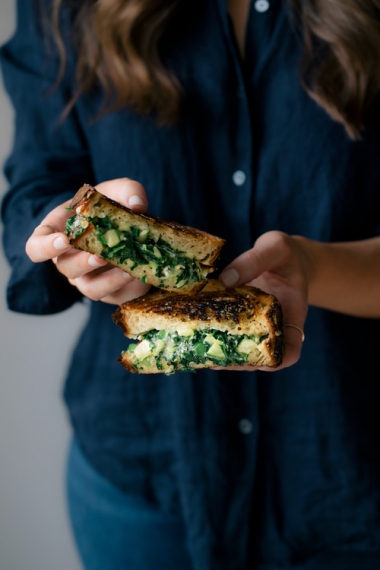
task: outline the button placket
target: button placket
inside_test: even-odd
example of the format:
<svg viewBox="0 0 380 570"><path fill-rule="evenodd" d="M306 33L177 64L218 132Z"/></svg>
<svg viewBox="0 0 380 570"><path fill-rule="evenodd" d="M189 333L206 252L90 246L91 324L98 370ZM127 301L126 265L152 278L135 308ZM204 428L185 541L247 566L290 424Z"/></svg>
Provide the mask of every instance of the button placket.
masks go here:
<svg viewBox="0 0 380 570"><path fill-rule="evenodd" d="M270 7L270 4L268 0L256 0L255 4L254 2L254 7L257 12L262 13L266 12Z"/></svg>
<svg viewBox="0 0 380 570"><path fill-rule="evenodd" d="M246 418L242 418L239 422L238 427L240 432L245 435L249 435L252 431L253 430L253 426L252 422L248 419Z"/></svg>
<svg viewBox="0 0 380 570"><path fill-rule="evenodd" d="M233 183L237 186L242 186L245 182L247 177L244 171L240 170L238 170L233 173L232 178Z"/></svg>

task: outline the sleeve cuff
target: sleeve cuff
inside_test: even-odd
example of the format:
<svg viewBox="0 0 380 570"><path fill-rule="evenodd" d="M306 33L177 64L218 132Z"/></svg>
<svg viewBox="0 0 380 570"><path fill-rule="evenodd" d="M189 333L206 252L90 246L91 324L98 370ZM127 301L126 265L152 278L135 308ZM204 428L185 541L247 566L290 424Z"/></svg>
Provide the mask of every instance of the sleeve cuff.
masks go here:
<svg viewBox="0 0 380 570"><path fill-rule="evenodd" d="M9 310L21 313L33 315L43 315L54 314L66 310L76 302L82 300L82 294L68 282L66 278L58 272L53 263L49 261L44 263L31 265L30 270L24 274L23 278L18 278L16 269L13 271L7 288L7 302Z"/></svg>

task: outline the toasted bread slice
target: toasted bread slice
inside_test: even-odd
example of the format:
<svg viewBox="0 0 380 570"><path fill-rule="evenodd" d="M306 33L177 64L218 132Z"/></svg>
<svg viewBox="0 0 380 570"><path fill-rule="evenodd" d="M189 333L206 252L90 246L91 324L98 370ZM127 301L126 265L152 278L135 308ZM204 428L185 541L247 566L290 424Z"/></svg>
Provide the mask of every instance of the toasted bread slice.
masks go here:
<svg viewBox="0 0 380 570"><path fill-rule="evenodd" d="M113 316L114 322L118 324L128 338L140 340L139 345L132 344L120 357L121 364L130 372L149 373L172 373L178 370L191 370L216 366L259 366L278 367L282 362L284 353L283 336L283 322L281 306L275 297L253 287L243 286L232 289L224 289L218 281L212 279L195 298L161 291L157 291L121 305Z"/></svg>
<svg viewBox="0 0 380 570"><path fill-rule="evenodd" d="M72 245L77 248L99 256L145 283L168 290L189 294L195 294L205 286L207 275L215 270L215 265L225 240L199 230L155 217L137 213L111 200L88 185L84 185L74 197L69 207L77 213L69 219L66 225L66 231Z"/></svg>

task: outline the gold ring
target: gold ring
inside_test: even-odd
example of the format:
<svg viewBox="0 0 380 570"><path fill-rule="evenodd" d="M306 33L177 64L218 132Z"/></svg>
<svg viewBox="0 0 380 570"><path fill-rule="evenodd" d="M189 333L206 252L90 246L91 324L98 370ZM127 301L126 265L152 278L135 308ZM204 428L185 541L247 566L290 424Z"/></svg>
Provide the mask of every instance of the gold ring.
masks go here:
<svg viewBox="0 0 380 570"><path fill-rule="evenodd" d="M303 330L299 327L295 325L291 324L285 324L284 327L290 327L295 329L299 331L302 337L302 341L303 343L305 339L305 335Z"/></svg>

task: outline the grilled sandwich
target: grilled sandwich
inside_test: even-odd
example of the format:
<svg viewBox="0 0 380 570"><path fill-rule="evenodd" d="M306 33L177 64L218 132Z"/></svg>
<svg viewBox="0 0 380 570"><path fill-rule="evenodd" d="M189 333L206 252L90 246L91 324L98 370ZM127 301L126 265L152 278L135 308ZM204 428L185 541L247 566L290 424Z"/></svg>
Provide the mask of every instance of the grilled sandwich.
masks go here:
<svg viewBox="0 0 380 570"><path fill-rule="evenodd" d="M137 213L108 198L89 185L84 185L73 198L70 207L76 213L66 222L66 232L72 245L76 248L99 256L145 283L164 289L189 294L197 294L207 283L207 275L215 270L215 265L225 240L199 230L152 216Z"/></svg>
<svg viewBox="0 0 380 570"><path fill-rule="evenodd" d="M121 305L113 316L113 321L120 326L127 337L139 341L130 344L120 357L121 364L130 372L171 374L177 371L193 371L197 369L219 366L259 366L278 367L282 362L284 354L283 333L283 322L281 306L275 297L254 287L244 286L225 290L217 280L210 280L203 290L194 297L161 291L157 291Z"/></svg>

